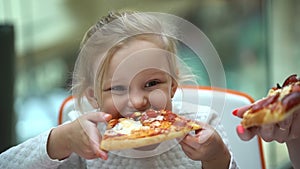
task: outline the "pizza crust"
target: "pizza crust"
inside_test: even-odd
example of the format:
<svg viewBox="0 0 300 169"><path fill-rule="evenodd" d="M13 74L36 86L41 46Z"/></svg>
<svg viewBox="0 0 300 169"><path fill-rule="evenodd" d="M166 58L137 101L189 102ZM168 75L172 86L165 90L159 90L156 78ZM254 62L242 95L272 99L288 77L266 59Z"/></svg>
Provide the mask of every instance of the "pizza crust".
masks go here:
<svg viewBox="0 0 300 169"><path fill-rule="evenodd" d="M247 128L255 126L259 126L267 124L277 123L284 120L290 116L291 115L292 115L295 110L300 109L300 105L296 106L287 112L283 113L271 113L271 111L270 110L266 108L252 114L246 112L243 117L243 119L241 123L244 128Z"/></svg>
<svg viewBox="0 0 300 169"><path fill-rule="evenodd" d="M243 119L241 123L244 128L248 128L254 126L260 126L265 124L269 124L281 121L287 117L288 115L289 114L277 113L272 113L270 109L264 108L265 109L261 109L261 110L254 113L246 112L243 117Z"/></svg>
<svg viewBox="0 0 300 169"><path fill-rule="evenodd" d="M183 137L191 131L191 128L185 128L179 131L171 131L167 133L161 134L154 136L145 137L141 138L133 138L119 137L123 139L118 139L115 137L108 138L101 141L100 149L101 147L101 149L109 151L114 150L120 150L125 149L136 148L154 144L161 143L161 142L177 138Z"/></svg>
<svg viewBox="0 0 300 169"><path fill-rule="evenodd" d="M292 108L287 111L285 111L284 106L283 106L281 101L282 97L283 94L281 94L278 100L272 105L270 105L259 110L253 113L251 108L244 113L241 123L244 128L247 128L255 126L259 126L267 124L277 123L284 120L294 113L297 109L300 109L300 107L299 96L298 94L296 100L298 103ZM275 105L276 107L272 109L271 107ZM285 92L284 95L287 95Z"/></svg>

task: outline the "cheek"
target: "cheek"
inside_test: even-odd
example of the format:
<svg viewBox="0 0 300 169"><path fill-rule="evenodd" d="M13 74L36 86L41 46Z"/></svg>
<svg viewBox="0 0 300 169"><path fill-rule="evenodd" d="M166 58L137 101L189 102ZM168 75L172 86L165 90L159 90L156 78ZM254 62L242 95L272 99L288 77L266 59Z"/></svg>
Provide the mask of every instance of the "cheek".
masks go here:
<svg viewBox="0 0 300 169"><path fill-rule="evenodd" d="M103 97L103 104L101 110L102 111L104 112L112 115L112 118L118 118L120 117L120 113L118 112L122 112L122 109L123 111L125 105L126 105L124 102L124 98L119 96L114 96L116 97L110 96L108 97Z"/></svg>
<svg viewBox="0 0 300 169"><path fill-rule="evenodd" d="M156 109L166 109L171 110L171 98L169 93L159 89L152 91L149 95L149 99L151 106L152 107Z"/></svg>

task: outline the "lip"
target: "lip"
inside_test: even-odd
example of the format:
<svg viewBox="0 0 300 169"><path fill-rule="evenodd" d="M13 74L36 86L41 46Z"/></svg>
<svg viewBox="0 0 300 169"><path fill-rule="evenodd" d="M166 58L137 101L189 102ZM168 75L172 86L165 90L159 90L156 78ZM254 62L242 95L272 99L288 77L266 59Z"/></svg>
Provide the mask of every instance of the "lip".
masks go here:
<svg viewBox="0 0 300 169"><path fill-rule="evenodd" d="M149 110L158 110L156 111L160 110L162 110L154 107L149 107L151 108L148 108L144 110L132 110L124 111L120 112L120 115L123 117L131 117L132 114L136 112L145 112Z"/></svg>
<svg viewBox="0 0 300 169"><path fill-rule="evenodd" d="M129 117L136 111L131 111L129 112L123 112L119 114L123 117Z"/></svg>
<svg viewBox="0 0 300 169"><path fill-rule="evenodd" d="M136 110L124 111L119 114L123 117L131 117L133 113L134 114L136 112L146 112L148 110L154 110L152 109L147 109L142 111L140 110Z"/></svg>

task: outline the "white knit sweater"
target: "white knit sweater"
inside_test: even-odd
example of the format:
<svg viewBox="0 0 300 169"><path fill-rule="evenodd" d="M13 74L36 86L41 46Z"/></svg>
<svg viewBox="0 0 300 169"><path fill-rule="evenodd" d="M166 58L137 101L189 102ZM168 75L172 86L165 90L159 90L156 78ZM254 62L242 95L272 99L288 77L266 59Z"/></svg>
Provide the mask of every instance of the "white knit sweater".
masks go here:
<svg viewBox="0 0 300 169"><path fill-rule="evenodd" d="M49 130L16 146L11 148L0 154L0 169L20 169L18 168L26 169L57 169L94 169L99 168L104 169L108 168L115 169L122 169L127 168L131 169L152 168L174 168L178 169L189 168L201 168L201 162L189 159L184 153L178 144L174 146L170 149L157 155L140 158L130 158L118 155L115 153L109 153L109 157L107 161L100 159L87 160L80 157L76 154L73 154L68 158L62 161L54 160L50 159L46 151L47 141L49 134L51 130ZM218 119L215 113L208 114L208 107L201 107L200 112L197 113L196 118L198 120L205 121L216 127L217 130L230 150L227 139L222 126L218 124ZM233 169L238 168L231 153L231 160L229 168ZM177 112L188 112L181 107ZM192 113L188 113L187 116L193 115Z"/></svg>

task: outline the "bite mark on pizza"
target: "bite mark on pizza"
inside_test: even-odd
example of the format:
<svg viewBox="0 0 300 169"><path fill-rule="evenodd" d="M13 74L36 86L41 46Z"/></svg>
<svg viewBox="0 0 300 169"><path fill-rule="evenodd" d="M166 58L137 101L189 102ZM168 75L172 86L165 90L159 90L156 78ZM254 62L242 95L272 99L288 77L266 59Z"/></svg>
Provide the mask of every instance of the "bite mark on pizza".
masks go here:
<svg viewBox="0 0 300 169"><path fill-rule="evenodd" d="M278 84L270 89L267 96L253 103L249 108L244 114L241 123L244 128L248 128L254 126L258 126L266 124L276 123L281 121L285 119L291 115L295 110L300 108L300 79L295 74L288 77L284 82L282 86Z"/></svg>
<svg viewBox="0 0 300 169"><path fill-rule="evenodd" d="M201 128L200 124L194 121L178 115L171 111L165 110L156 111L158 110L149 110L144 112L137 112L133 113L130 117L115 119L110 120L104 133L102 139L100 146L101 149L109 151L112 150L120 150L125 149L136 148L159 143L165 141L184 136L193 130L200 130Z"/></svg>

